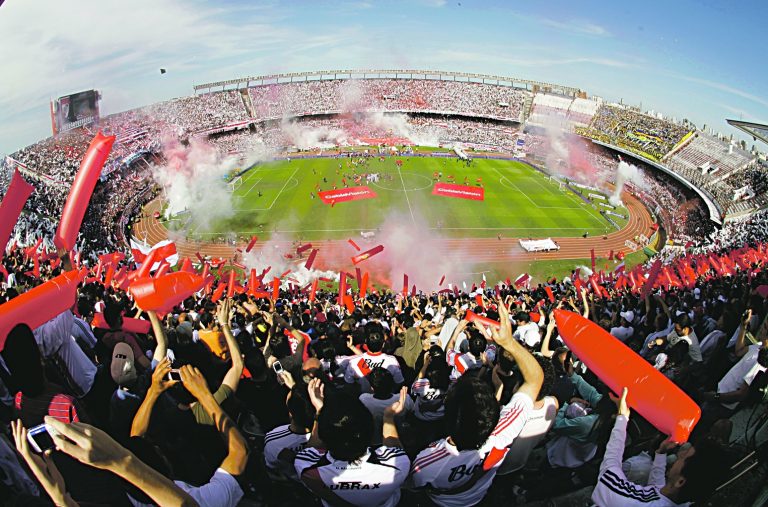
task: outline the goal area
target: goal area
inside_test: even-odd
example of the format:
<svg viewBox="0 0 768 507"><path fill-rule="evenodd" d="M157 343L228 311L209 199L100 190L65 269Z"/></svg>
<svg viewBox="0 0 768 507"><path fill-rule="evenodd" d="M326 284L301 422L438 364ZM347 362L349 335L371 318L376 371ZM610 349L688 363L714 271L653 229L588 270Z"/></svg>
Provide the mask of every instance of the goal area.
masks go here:
<svg viewBox="0 0 768 507"><path fill-rule="evenodd" d="M235 191L241 187L243 183L243 180L241 176L238 176L234 178L228 183L228 188L230 192L234 192Z"/></svg>

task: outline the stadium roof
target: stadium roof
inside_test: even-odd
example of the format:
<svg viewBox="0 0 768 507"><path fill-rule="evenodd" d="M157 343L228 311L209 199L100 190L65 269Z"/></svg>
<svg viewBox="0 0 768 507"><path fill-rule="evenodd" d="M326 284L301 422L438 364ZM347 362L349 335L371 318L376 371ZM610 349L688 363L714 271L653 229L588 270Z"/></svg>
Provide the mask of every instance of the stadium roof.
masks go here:
<svg viewBox="0 0 768 507"><path fill-rule="evenodd" d="M768 145L768 124L757 123L728 119L727 123L741 130L751 136L755 140L759 139Z"/></svg>

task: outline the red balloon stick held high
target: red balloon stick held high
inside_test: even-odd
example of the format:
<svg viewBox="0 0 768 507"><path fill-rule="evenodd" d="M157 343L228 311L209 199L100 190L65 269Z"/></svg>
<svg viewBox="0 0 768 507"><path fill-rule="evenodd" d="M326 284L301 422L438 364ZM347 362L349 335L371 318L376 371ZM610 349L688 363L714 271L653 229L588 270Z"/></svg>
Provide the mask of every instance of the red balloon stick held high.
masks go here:
<svg viewBox="0 0 768 507"><path fill-rule="evenodd" d="M34 190L34 186L25 181L17 169L15 169L13 176L0 206L0 261L3 257L9 239L26 201Z"/></svg>
<svg viewBox="0 0 768 507"><path fill-rule="evenodd" d="M670 380L639 355L603 329L597 324L575 313L559 309L554 312L558 331L566 344L581 361L603 382L615 393L621 393L625 387L628 388L628 404L660 431L668 435L676 442L681 443L685 442L701 416L701 411L698 405Z"/></svg>
<svg viewBox="0 0 768 507"><path fill-rule="evenodd" d="M364 261L369 258L383 251L385 247L382 245L378 245L374 247L351 258L354 265Z"/></svg>
<svg viewBox="0 0 768 507"><path fill-rule="evenodd" d="M105 136L99 131L92 141L83 159L70 191L63 210L59 226L54 237L54 243L58 249L72 250L75 245L82 221L92 195L95 186L101 174L102 169L110 153L112 146L115 141L115 136Z"/></svg>
<svg viewBox="0 0 768 507"><path fill-rule="evenodd" d="M319 250L317 249L313 249L310 254L305 264L305 269L309 270L312 266Z"/></svg>

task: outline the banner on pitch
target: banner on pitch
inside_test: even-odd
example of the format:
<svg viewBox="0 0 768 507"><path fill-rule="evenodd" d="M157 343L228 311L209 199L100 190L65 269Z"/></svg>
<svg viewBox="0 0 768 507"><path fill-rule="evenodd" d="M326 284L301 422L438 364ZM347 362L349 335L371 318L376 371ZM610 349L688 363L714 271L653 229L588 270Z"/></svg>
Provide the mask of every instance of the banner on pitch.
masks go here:
<svg viewBox="0 0 768 507"><path fill-rule="evenodd" d="M353 187L324 191L317 193L323 202L323 203L332 205L341 202L372 198L378 197L376 193L366 186L360 186L358 187Z"/></svg>
<svg viewBox="0 0 768 507"><path fill-rule="evenodd" d="M432 194L449 197L483 201L484 199L484 188L446 183L436 183L433 188Z"/></svg>

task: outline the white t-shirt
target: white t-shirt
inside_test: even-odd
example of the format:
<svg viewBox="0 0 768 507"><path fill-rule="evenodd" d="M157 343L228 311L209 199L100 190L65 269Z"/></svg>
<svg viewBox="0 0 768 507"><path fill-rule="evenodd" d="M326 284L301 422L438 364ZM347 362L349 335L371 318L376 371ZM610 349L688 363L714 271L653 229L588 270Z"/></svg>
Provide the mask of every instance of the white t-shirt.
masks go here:
<svg viewBox="0 0 768 507"><path fill-rule="evenodd" d="M95 364L88 358L72 336L72 331L74 323L74 316L70 310L66 310L56 317L43 324L34 330L34 336L43 356L60 360L73 387L80 391L75 394L79 397L86 396L93 385L97 371Z"/></svg>
<svg viewBox="0 0 768 507"><path fill-rule="evenodd" d="M628 327L618 326L620 327L614 327L610 329L610 334L618 339L623 342L625 342L631 338L634 334L634 328Z"/></svg>
<svg viewBox="0 0 768 507"><path fill-rule="evenodd" d="M532 399L523 393L516 393L508 404L502 408L499 421L487 441L477 450L459 450L445 438L433 443L418 454L411 469L411 479L415 488L423 488L436 504L448 507L464 507L474 505L482 500L491 484L499 467L508 451L507 447L511 445L524 426L533 407ZM479 478L472 477L476 472Z"/></svg>
<svg viewBox="0 0 768 507"><path fill-rule="evenodd" d="M308 489L320 497L324 506L331 507L335 502L326 500L336 497L354 505L362 505L376 507L395 507L400 499L400 487L407 477L410 465L410 460L405 452L399 448L381 446L368 452L356 462L350 462L334 459L330 452L314 448L306 448L295 457L295 469L300 479Z"/></svg>
<svg viewBox="0 0 768 507"><path fill-rule="evenodd" d="M509 451L497 473L503 475L511 473L521 469L526 463L531 452L545 436L555 422L558 408L557 397L547 396L542 399L542 407L532 409L528 419L517 437L509 447Z"/></svg>
<svg viewBox="0 0 768 507"><path fill-rule="evenodd" d="M763 344L750 345L746 353L726 374L718 384L717 393L727 393L737 391L741 386L743 382L750 385L759 372L766 371L766 367L761 366L757 361L758 354ZM732 409L736 408L738 402L734 403L723 403L722 405L727 408Z"/></svg>
<svg viewBox="0 0 768 507"><path fill-rule="evenodd" d="M197 503L201 507L236 507L243 496L243 492L238 482L231 474L220 468L218 468L207 484L197 487L188 484L182 481L174 481L176 485L189 494ZM135 507L151 507L155 504L149 504L141 503L135 500L129 495L127 495L129 501Z"/></svg>
<svg viewBox="0 0 768 507"><path fill-rule="evenodd" d="M415 402L414 413L417 418L424 421L433 421L442 419L444 415L444 399L447 393L447 388L445 391L431 386L428 379L424 378L415 380L411 388L411 393L415 398Z"/></svg>
<svg viewBox="0 0 768 507"><path fill-rule="evenodd" d="M522 342L529 347L533 348L539 344L541 338L538 325L533 322L529 322L521 326L518 326L514 332L513 337Z"/></svg>
<svg viewBox="0 0 768 507"><path fill-rule="evenodd" d="M372 440L372 445L375 446L381 445L383 440L382 432L383 422L383 415L385 410L394 403L399 400L399 394L393 394L387 399L376 399L372 393L363 393L358 397L372 415L374 422L374 428ZM409 396L405 398L406 405L404 411L408 413L413 411L413 402Z"/></svg>
<svg viewBox="0 0 768 507"><path fill-rule="evenodd" d="M450 349L446 354L446 360L449 366L453 367L450 378L454 381L469 370L479 369L483 364L482 356L478 359L470 353L461 353ZM496 349L494 345L489 345L486 349L485 354L489 364L491 365L496 355Z"/></svg>
<svg viewBox="0 0 768 507"><path fill-rule="evenodd" d="M367 388L368 384L365 378L371 370L377 367L381 367L387 370L391 373L396 384L402 384L404 380L399 364L395 356L382 353L374 353L366 352L362 354L354 356L344 356L337 358L337 365L346 367L344 376L347 383L360 382L363 386Z"/></svg>
<svg viewBox="0 0 768 507"><path fill-rule="evenodd" d="M303 434L295 433L290 429L290 425L285 425L274 428L265 435L264 446L264 453L265 463L268 469L281 473L287 477L294 480L298 480L293 464L296 454L300 451L304 449L311 436L311 432Z"/></svg>
<svg viewBox="0 0 768 507"><path fill-rule="evenodd" d="M688 354L692 361L697 362L701 362L703 359L698 339L694 331L693 330L686 336L682 336L673 331L668 336L669 345L670 347L675 345L681 341L686 341L689 345Z"/></svg>
<svg viewBox="0 0 768 507"><path fill-rule="evenodd" d="M445 320L438 336L439 344L444 350L452 334L459 322L454 316L452 316Z"/></svg>

